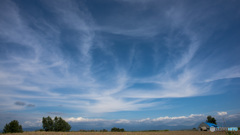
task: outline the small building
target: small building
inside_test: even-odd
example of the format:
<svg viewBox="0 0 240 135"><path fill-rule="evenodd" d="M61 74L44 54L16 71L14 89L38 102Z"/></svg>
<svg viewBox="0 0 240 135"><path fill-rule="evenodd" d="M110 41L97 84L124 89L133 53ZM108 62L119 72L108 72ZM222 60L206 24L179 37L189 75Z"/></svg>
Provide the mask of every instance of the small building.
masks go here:
<svg viewBox="0 0 240 135"><path fill-rule="evenodd" d="M198 127L199 131L209 131L210 129L210 127L219 127L217 125L212 123L206 122L202 122Z"/></svg>

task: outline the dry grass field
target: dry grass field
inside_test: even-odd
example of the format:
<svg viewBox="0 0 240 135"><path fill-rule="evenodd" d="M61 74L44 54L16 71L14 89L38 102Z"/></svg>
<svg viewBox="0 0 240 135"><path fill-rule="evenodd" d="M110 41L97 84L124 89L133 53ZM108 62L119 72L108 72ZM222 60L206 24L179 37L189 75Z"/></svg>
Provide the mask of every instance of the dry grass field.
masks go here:
<svg viewBox="0 0 240 135"><path fill-rule="evenodd" d="M30 132L18 133L6 134L9 135L226 135L226 133L224 132L209 132L191 131L168 131L164 132ZM235 133L234 135L240 135L240 131L236 132Z"/></svg>

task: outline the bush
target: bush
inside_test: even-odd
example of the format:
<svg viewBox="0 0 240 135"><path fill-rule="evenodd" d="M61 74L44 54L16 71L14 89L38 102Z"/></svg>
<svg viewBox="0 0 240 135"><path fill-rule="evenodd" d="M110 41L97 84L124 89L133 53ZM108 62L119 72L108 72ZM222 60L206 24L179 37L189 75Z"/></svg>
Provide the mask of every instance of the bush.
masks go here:
<svg viewBox="0 0 240 135"><path fill-rule="evenodd" d="M36 132L40 131L41 132L46 130L43 129L39 129L34 131Z"/></svg>
<svg viewBox="0 0 240 135"><path fill-rule="evenodd" d="M125 130L123 128L121 129L114 127L111 129L111 132L124 132Z"/></svg>
<svg viewBox="0 0 240 135"><path fill-rule="evenodd" d="M108 132L108 130L106 129L102 129L104 130L100 130L100 132Z"/></svg>
<svg viewBox="0 0 240 135"><path fill-rule="evenodd" d="M21 124L20 126L19 123L17 120L14 120L12 121L8 124L6 124L3 130L3 133L22 133L23 132Z"/></svg>

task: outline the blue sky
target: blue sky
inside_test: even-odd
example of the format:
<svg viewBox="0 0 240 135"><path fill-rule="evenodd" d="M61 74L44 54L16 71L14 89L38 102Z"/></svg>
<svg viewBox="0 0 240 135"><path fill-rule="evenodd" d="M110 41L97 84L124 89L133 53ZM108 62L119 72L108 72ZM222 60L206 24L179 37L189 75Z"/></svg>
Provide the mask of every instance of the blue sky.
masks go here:
<svg viewBox="0 0 240 135"><path fill-rule="evenodd" d="M24 128L41 127L41 118L47 116L60 116L76 127L75 129L93 129L110 128L114 126L124 127L129 130L151 129L160 129L164 128L175 129L195 127L201 122L205 120L207 115L211 115L217 118L217 122L221 123L224 116L229 126L239 126L240 114L240 60L240 37L240 2L236 0L211 1L171 0L93 0L89 1L85 0L78 1L64 0L51 1L47 0L26 0L22 1L12 0L0 0L0 7L0 124L1 128L8 122L14 119L18 119Z"/></svg>

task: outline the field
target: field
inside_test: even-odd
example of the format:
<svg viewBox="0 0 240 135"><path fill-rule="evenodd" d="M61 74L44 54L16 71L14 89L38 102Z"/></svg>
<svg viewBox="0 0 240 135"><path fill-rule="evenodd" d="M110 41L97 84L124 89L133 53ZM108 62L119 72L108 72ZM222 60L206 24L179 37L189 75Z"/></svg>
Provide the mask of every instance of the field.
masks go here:
<svg viewBox="0 0 240 135"><path fill-rule="evenodd" d="M189 131L166 131L164 132L30 132L18 133L6 134L9 135L56 135L54 134L59 135L226 135L226 133L224 132L211 132ZM240 135L240 131L236 132L235 133L234 135Z"/></svg>

